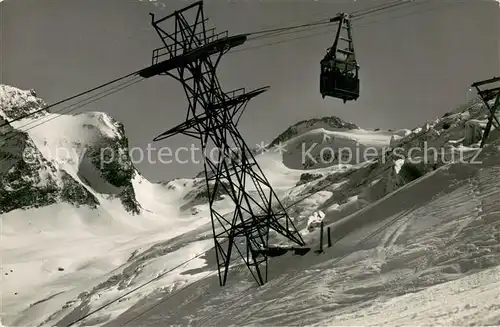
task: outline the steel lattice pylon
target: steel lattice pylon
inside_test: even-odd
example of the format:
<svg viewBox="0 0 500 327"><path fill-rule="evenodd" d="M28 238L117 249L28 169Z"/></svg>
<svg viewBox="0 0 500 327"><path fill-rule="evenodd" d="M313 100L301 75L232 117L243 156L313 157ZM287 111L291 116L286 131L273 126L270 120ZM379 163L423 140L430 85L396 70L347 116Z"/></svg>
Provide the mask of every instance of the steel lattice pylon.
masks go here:
<svg viewBox="0 0 500 327"><path fill-rule="evenodd" d="M473 83L471 86L472 87L476 88L478 94L481 98L484 103L490 114L487 123L485 127L480 146L482 148L485 144L490 133L492 128L499 129L500 127L500 123L495 113L499 110L500 106L500 77L495 77L493 78ZM482 89L487 85L495 85L495 87L487 89ZM492 106L488 103L492 100L495 100Z"/></svg>
<svg viewBox="0 0 500 327"><path fill-rule="evenodd" d="M153 51L153 64L141 72L140 76L168 75L181 82L189 102L188 111L185 122L156 137L155 142L176 134L185 134L200 140L203 153L206 154L208 149L216 147L218 154L215 158L205 155L204 166L220 285L225 286L232 252L236 250L245 262L256 281L262 286L267 281L267 266L268 256L263 250L268 248L269 231L273 230L296 244L305 245L303 240L255 159L250 149L245 143L236 126L239 119L249 100L267 90L267 87L248 92L242 89L227 93L223 92L216 76L216 70L221 58L228 50L245 42L247 37L243 35L228 37L226 32L215 34L214 29L207 30L205 26L206 19L203 13L203 2L199 1L156 21L152 14L152 24L162 41L164 46ZM230 215L223 215L215 209L214 204L221 192L227 195L234 202L234 212ZM166 32L164 25L169 22L174 32ZM188 15L195 21L188 23Z"/></svg>

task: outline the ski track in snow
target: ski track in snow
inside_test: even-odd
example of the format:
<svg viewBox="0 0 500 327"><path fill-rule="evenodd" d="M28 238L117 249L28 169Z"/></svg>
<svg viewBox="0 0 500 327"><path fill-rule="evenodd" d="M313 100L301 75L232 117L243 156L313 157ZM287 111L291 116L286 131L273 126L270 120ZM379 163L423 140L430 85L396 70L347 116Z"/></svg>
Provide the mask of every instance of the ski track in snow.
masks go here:
<svg viewBox="0 0 500 327"><path fill-rule="evenodd" d="M361 325L431 324L500 323L500 270L498 257L500 253L500 224L498 220L500 187L500 167L484 167L472 173L459 167L447 167L437 172L449 182L444 190L437 189L427 203L410 210L404 210L380 221L354 230L340 242L343 246L326 249L326 253L319 256L312 254L294 259L290 256L271 261L272 278L265 286L256 289L251 283L230 275L231 282L220 291L213 278L200 281L193 288L198 290L165 297L158 306L126 325L161 326L167 321L173 324L236 326L247 325ZM120 326L149 308L152 303L143 303L105 326ZM390 205L391 197L412 198L413 187L398 191L377 206ZM376 206L360 215L368 218ZM429 178L424 178L417 183L435 183ZM465 174L469 176L463 180L456 179Z"/></svg>
<svg viewBox="0 0 500 327"><path fill-rule="evenodd" d="M480 166L455 164L443 167L405 185L373 202L365 188L392 182L391 178L363 174L370 163L349 164L300 170L298 151L289 150L286 154L267 153L256 158L285 207L309 194L291 213L308 244L317 247L318 231L307 232L307 217L322 209L326 214L325 221L332 227L334 246L318 256L312 251L303 257L288 255L271 259L268 283L258 289L240 260L235 259L226 287L219 288L214 257L208 205L203 203L194 206L195 213L184 212L179 208L192 200L191 194L205 186L199 179L179 179L164 185L152 184L139 175L132 181L138 200L145 209L138 218L125 214L118 200L110 200L79 179L79 152L74 152L75 158L59 158L54 155L56 148L99 141L99 133L113 138L118 128L106 114L94 112L82 115L61 117L69 140L61 138L57 123L50 122L32 130L30 135L43 156L53 161L98 198L101 204L97 211L61 204L23 211L16 210L2 216L2 282L0 287L3 297L1 326L7 319L17 325L66 325L91 311L116 299L137 286L160 278L93 315L78 325L109 326L219 325L224 326L257 325L359 325L500 323L500 267L500 232L500 181L499 152L485 154L485 163ZM317 127L288 140L287 145L298 147L298 142L313 143L318 140L335 147L360 145L381 148L407 135L419 133L422 129L396 131L392 133L361 130L328 130ZM233 206L228 198L214 203L221 212L230 213ZM355 177L340 178L326 189L318 191L333 178L353 170ZM404 160L395 162L390 172L397 177L403 168ZM306 171L316 177L297 186ZM206 250L204 256L185 262ZM79 133L79 125L86 126L85 133ZM459 144L458 151L472 150ZM253 185L247 185L247 191L255 192Z"/></svg>
<svg viewBox="0 0 500 327"><path fill-rule="evenodd" d="M460 248L469 242L459 237L473 233L473 225L484 226L482 220L498 213L500 208L495 201L500 194L499 182L500 170L497 166L483 169L463 182L457 181L450 191L438 191L425 205L396 213L392 216L352 231L348 237L339 241L340 252L333 248L331 260L328 253L320 257L306 256L304 262L288 267L291 271L277 269L284 260L302 260L278 258L270 267L275 270L273 278L263 287L257 291L243 268L237 271L243 278L229 277L234 282L220 292L215 282L215 272L208 270L209 279L205 273L182 278L173 289L166 290L165 295L157 294L162 287L173 283L178 275L175 271L134 296L147 298L121 316L124 310L113 306L102 315L98 314L88 322L99 325L99 317L120 316L116 321L108 323L109 326L117 326L142 312L150 306L179 291L180 293L146 315L132 321L129 325L162 326L167 321L180 324L239 325L313 324L328 320L334 312L336 316L335 325L346 319L362 319L352 317L352 313L376 306L386 305L383 299L389 299L409 292L418 292L431 285L462 277L465 273L459 265L474 265L472 261L477 260L481 251L478 247ZM109 290L106 296L92 304L92 308L115 298L122 293ZM140 280L146 280L152 273L162 271L152 265ZM412 192L412 187L404 187L391 196ZM193 269L204 265L200 264L178 270ZM184 284L192 289L187 292L181 291ZM196 283L192 284L195 280L201 280L201 286ZM175 313L170 312L172 307L178 308ZM149 294L156 294L154 302ZM206 249L212 245L207 241ZM187 303L183 297L191 298ZM242 294L235 298L233 294ZM419 181L425 182L428 177ZM284 267L291 265L285 262Z"/></svg>

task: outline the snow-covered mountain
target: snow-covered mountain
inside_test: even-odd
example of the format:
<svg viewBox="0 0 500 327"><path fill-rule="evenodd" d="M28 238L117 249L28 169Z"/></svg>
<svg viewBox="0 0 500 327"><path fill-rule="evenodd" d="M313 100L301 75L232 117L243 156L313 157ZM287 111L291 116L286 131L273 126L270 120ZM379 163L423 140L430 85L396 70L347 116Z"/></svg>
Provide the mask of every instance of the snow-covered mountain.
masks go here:
<svg viewBox="0 0 500 327"><path fill-rule="evenodd" d="M91 112L74 115L60 115L42 111L32 116L3 126L0 138L0 200L2 276L1 291L3 295L2 314L19 318L19 313L48 296L55 300L54 311L83 292L92 288L97 281L91 278L102 278L125 262L143 246L160 239L169 239L206 223L208 206L202 201L198 207L192 199L203 198L203 179L178 179L164 183L150 183L133 166L129 157L128 144L123 125L102 112ZM0 84L0 125L41 109L46 105L33 91L26 91ZM25 316L17 323L24 324Z"/></svg>
<svg viewBox="0 0 500 327"><path fill-rule="evenodd" d="M317 247L319 239L317 224L319 219L332 228L333 246L320 255L311 252L300 259L288 255L270 260L270 282L259 289L237 259L224 289L217 285L210 220L203 175L161 183L150 183L136 171L127 156L127 142L123 126L105 114L94 112L71 116L46 113L12 123L2 135L15 135L0 145L1 160L0 181L1 224L2 322L6 325L68 326L91 311L106 306L75 325L143 326L186 325L380 324L407 323L414 318L422 324L473 321L480 324L500 321L499 307L488 307L499 301L491 291L465 308L439 305L446 315L408 307L425 296L448 294L458 284L466 292L469 275L482 271L474 280L487 280L492 288L497 284L500 244L497 201L500 190L500 148L496 144L497 130L490 135L490 144L479 152L478 143L487 110L479 103L430 121L413 130L369 131L335 117L318 118L297 123L278 136L267 150L255 157L266 175L310 246ZM40 108L44 103L31 91L23 91L7 86L0 86L0 113L3 122ZM229 214L233 206L222 193L216 205ZM106 150L115 157L100 161L94 156ZM27 130L41 121L48 122Z"/></svg>
<svg viewBox="0 0 500 327"><path fill-rule="evenodd" d="M115 121L104 113L87 113L74 116L59 116L42 111L27 119L23 119L6 126L3 132L3 144L0 150L2 162L0 174L0 190L1 194L0 213L20 209L45 206L61 202L87 206L94 208L100 205L102 200L119 199L126 210L136 214L140 213L140 207L136 200L132 182L137 174L128 156L128 144L122 124ZM1 107L0 112L0 124L19 118L28 113L40 110L46 104L31 91L23 91L3 84L0 88ZM48 122L37 127L43 120Z"/></svg>
<svg viewBox="0 0 500 327"><path fill-rule="evenodd" d="M359 127L352 123L344 121L337 117L333 116L331 117L315 118L301 121L291 126L275 138L269 145L272 146L276 145L281 142L285 142L296 136L303 134L312 130L323 128L325 129L332 130L332 129L336 130L341 129L339 130L359 129Z"/></svg>

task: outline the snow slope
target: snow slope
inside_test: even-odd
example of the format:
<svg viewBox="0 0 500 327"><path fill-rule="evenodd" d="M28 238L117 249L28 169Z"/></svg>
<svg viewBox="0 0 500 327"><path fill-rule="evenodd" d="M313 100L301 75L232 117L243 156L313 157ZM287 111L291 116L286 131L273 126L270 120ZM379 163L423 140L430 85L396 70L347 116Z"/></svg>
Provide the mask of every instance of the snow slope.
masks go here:
<svg viewBox="0 0 500 327"><path fill-rule="evenodd" d="M361 324L374 322L356 314L362 312L380 317L392 305L391 319L409 319L396 316L402 307L395 307L390 300L403 297L409 304L414 291L416 301L426 294L447 293L446 282L464 284L476 271L489 278L490 285L495 285L486 269L498 265L498 207L499 149L494 145L477 155L477 130L466 126L484 123L484 107L476 105L461 113L457 112L429 122L417 129L392 132L364 130L336 118L316 119L298 123L280 135L266 152L257 156L257 160L274 187L310 246L318 246L318 229L307 231L309 219L317 211L324 212L324 224L332 226L335 245L320 256L312 252L303 257L287 255L270 260L270 282L259 289L236 258L225 289L218 288L204 178L178 179L164 183L150 183L124 161L125 167L134 171L127 180L139 212L129 211L103 173L95 170L86 157L88 151L117 143L125 137L121 126L106 115L94 112L73 116L62 116L27 132L28 140L47 162L54 164L56 172L65 172L97 199L98 206L81 205L59 200L51 204L14 210L2 214L1 264L2 322L6 325L66 326L71 325L148 326L180 324L208 325L289 324ZM357 159L347 162L331 161L301 167L301 147L316 143L335 152L371 148L380 155L390 146L398 146L399 154ZM440 157L424 160L423 153L408 155L411 146L423 149L428 144L444 150ZM33 94L15 90L8 101L24 97L40 106ZM424 323L431 318L425 311L414 307L410 313ZM221 211L231 213L232 204L223 198L215 204ZM493 306L482 321L494 321L498 316ZM69 149L70 158L54 155L56 148ZM272 147L283 143L286 151L281 153ZM104 306L82 322L77 319ZM52 132L69 128L65 134ZM453 317L467 317L457 311ZM456 163L465 157L468 162Z"/></svg>
<svg viewBox="0 0 500 327"><path fill-rule="evenodd" d="M95 165L94 154L104 150L114 154L127 152L126 139L122 125L103 113L92 112L76 115L58 115L43 111L31 117L13 122L2 129L1 160L0 179L1 259L2 257L0 291L2 295L1 317L5 324L29 325L39 323L65 305L111 276L134 255L160 241L171 239L208 223L205 206L194 212L187 210L197 206L182 207L191 193L201 191L205 185L194 179L179 179L164 183L152 183L144 179L134 168L126 156L108 159L118 165L117 173L104 165ZM23 91L10 86L0 85L0 125L41 108L46 104L32 91ZM50 193L48 197L33 197L39 189L41 194ZM17 192L28 189L24 198ZM21 198L25 201L12 202Z"/></svg>
<svg viewBox="0 0 500 327"><path fill-rule="evenodd" d="M377 325L416 324L433 325L500 324L499 288L500 278L500 226L498 197L500 193L500 147L496 145L484 149L477 158L482 164L450 163L404 186L357 212L331 224L334 245L321 254L310 253L304 257L285 256L272 259L270 268L272 279L265 286L258 288L249 280L244 269L234 269L229 277L230 282L221 291L209 264L205 270L207 277L178 292L167 291L139 303L107 326L161 326L165 324L231 326L254 325ZM308 235L308 243L317 245L318 233Z"/></svg>
<svg viewBox="0 0 500 327"><path fill-rule="evenodd" d="M2 128L2 142L0 149L8 154L2 162L3 172L0 176L7 206L3 208L1 230L2 263L1 267L2 321L9 324L41 324L56 312L52 320L62 316L82 299L97 305L98 301L85 298L94 290L106 287L102 302L116 295L108 285L127 290L130 285L151 279L160 271L167 270L178 261L185 260L191 246L202 251L212 247L209 213L204 178L178 179L163 183L152 183L146 180L135 170L126 156L127 142L123 126L104 113L91 112L75 115L64 115L42 111L29 118L18 120ZM33 90L27 91L0 84L1 124L41 109L45 104ZM268 153L259 157L259 163L279 195L284 194L299 181L302 171L289 169L283 163L279 153ZM110 151L113 156L110 161L117 164L119 173L125 171L130 173L120 175L122 185L113 185L106 166L94 164L94 155ZM51 197L43 197L36 203L30 195L39 189L51 189ZM14 191L30 188L25 202L13 203L9 197L20 198ZM223 212L231 212L232 205L228 199L222 199L214 205ZM26 162L34 163L18 174L16 168ZM125 189L131 195L126 204L120 197ZM16 184L19 179L27 181L25 186ZM18 178L29 173L30 179ZM143 294L156 290L155 285ZM199 246L192 238L200 240ZM72 188L66 189L66 181Z"/></svg>
<svg viewBox="0 0 500 327"><path fill-rule="evenodd" d="M355 165L376 158L377 154L383 150L389 148L393 133L388 131L369 131L361 129L345 130L335 130L331 131L323 128L319 128L304 133L284 143L285 151L283 154L283 163L288 167L294 169L315 169L329 167L336 165Z"/></svg>
<svg viewBox="0 0 500 327"><path fill-rule="evenodd" d="M498 281L498 268L500 244L498 211L500 147L492 145L482 151L476 150L477 142L467 147L461 143L470 136L465 126L470 119L485 120L484 107L475 105L467 109L467 114L454 113L408 132L400 144L398 155L346 168L335 166L328 173L320 174L291 189L283 201L295 200L305 194L311 197L291 210L291 214L303 218L303 226L307 225L307 217L317 209L326 212L324 222L332 227L334 246L321 255L310 253L305 257L282 256L271 260L270 273L272 278L267 285L257 289L244 268L235 267L224 290L218 287L214 268L208 252L205 269L195 270L201 281L158 293L143 300L106 326L160 326L165 324L198 325L274 325L307 324L329 325L410 323L412 318L423 324L500 323L500 313L496 305L500 293L494 291ZM437 144L443 152L423 163L421 155L401 156L405 150ZM318 231L308 234L304 231L308 243L317 246ZM498 134L493 132L491 141L498 139ZM446 305L441 305L444 296L448 296ZM463 288L453 292L457 284ZM427 306L420 305L428 298ZM489 288L490 292L479 292Z"/></svg>

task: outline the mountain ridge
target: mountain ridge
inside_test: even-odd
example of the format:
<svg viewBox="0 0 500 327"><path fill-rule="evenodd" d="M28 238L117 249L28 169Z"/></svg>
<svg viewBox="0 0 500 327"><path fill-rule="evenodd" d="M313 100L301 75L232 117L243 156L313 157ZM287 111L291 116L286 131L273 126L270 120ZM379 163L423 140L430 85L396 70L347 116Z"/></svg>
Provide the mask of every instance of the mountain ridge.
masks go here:
<svg viewBox="0 0 500 327"><path fill-rule="evenodd" d="M296 136L307 132L314 129L321 128L331 128L344 130L353 129L359 129L358 126L350 122L345 121L338 117L334 116L328 116L324 117L318 118L313 118L305 120L302 120L294 124L289 127L284 131L277 136L268 146L271 147L276 145L287 141Z"/></svg>
<svg viewBox="0 0 500 327"><path fill-rule="evenodd" d="M3 143L0 147L0 158L2 162L0 173L0 190L2 197L0 212L54 204L59 200L77 205L87 205L93 208L100 205L100 201L89 189L101 187L96 185L105 183L115 188L109 195L120 199L126 211L135 214L140 213L140 206L136 200L132 184L132 180L136 172L128 155L128 140L125 134L124 126L104 113L91 112L74 115L58 115L42 110L46 105L42 99L37 98L34 90L25 91L6 85L0 85L0 124L8 123L3 129ZM61 135L53 133L49 136L44 135L44 124L50 128L60 129L64 124L54 124L55 118L64 119L68 125ZM77 137L70 139L79 133L82 135L83 143ZM30 117L11 122L34 112ZM71 127L75 128L70 135L66 135ZM96 183L92 186L88 181L92 179ZM41 130L41 134L34 133Z"/></svg>
<svg viewBox="0 0 500 327"><path fill-rule="evenodd" d="M463 160L473 160L478 150L478 134L488 112L482 104L425 123L420 127L393 133L342 128L342 121L333 118L329 128L318 118L297 123L294 131L279 138L287 146L285 153L270 150L256 155L256 159L308 246L317 247L319 239L318 229L310 225L311 217L320 217L326 226L332 227L335 246L320 256L312 254L299 259L289 257L273 259L270 269L272 280L265 289L254 290L246 269L237 262L230 272L228 290L209 289L217 284L210 213L204 178L178 178L166 182L150 183L135 170L127 171L127 161L114 163L105 174L93 162L94 151L110 146L109 154L118 156L126 141L118 136L121 128L104 114L93 112L77 116L59 116L59 133L71 136L68 140L56 137L51 129L30 130L26 148L40 150L42 159L52 164L56 172L66 172L98 200L97 208L57 203L49 206L10 211L2 214L4 261L1 268L7 282L0 285L4 298L2 323L13 325L68 325L86 313L106 305L83 323L89 325L119 325L164 299L168 299L189 284L210 292L180 293L187 301L163 308L162 314L168 313L170 323L189 324L202 321L248 323L248 310L228 310L226 303L242 304L251 311L255 323L287 324L295 317L316 323L338 303L343 308L370 303L371 295L360 299L359 294L378 293L382 284L390 296L402 294L400 286L392 290L387 283L394 275L407 287L420 280L426 286L454 276L437 274L462 269L448 266L449 258L456 258L452 265L472 267L489 267L498 261L487 254L495 251L496 241L489 239L473 241L480 247L488 246L488 251L463 252L457 243L443 256L450 235L469 236L468 228L488 228L491 218L471 222L465 214L481 213L473 208L478 204L486 216L496 212L493 200L499 192L483 188L495 181L495 168L500 148L490 144L481 152L482 166L456 161L455 153L463 153ZM300 161L302 145L308 147L312 144L318 146L310 158L321 161L317 156L328 150L376 148L379 156L367 160L329 161L304 167ZM282 306L272 306L266 311L231 295L239 293L250 294L264 304L268 293L275 301L293 293L294 305L284 317ZM133 184L134 199L141 208L139 214L129 213L117 195L123 189L112 185L108 180L118 185ZM234 205L223 193L212 205L226 218L230 218ZM427 145L444 150L443 156L430 160L411 153L412 149L424 149ZM74 149L70 158L54 157L51 149L59 146ZM414 275L399 275L396 263L401 261L416 271ZM447 191L457 192L448 202L448 211L439 210L438 199L448 196ZM314 311L295 310L301 300L300 294L305 294ZM368 240L371 233L378 235L382 231L379 242L356 245L356 240ZM328 290L325 304L314 292L316 284ZM269 239L272 244L289 244L270 232ZM459 206L457 221L455 225L449 211ZM426 255L438 260L443 267L433 267ZM375 287L363 287L367 277ZM469 205L462 200L476 197L475 202ZM311 278L311 272L320 272L321 278ZM489 135L493 140L498 137L498 130ZM336 286L350 284L348 291ZM477 173L481 179L469 183ZM194 310L200 314L196 317L188 315ZM344 278L353 276L353 285ZM438 228L432 227L440 221L444 224ZM470 256L478 254L477 263ZM432 234L434 238L430 241L425 237ZM422 199L411 192L424 195ZM337 257L346 253L351 257ZM437 275L436 282L429 277Z"/></svg>

